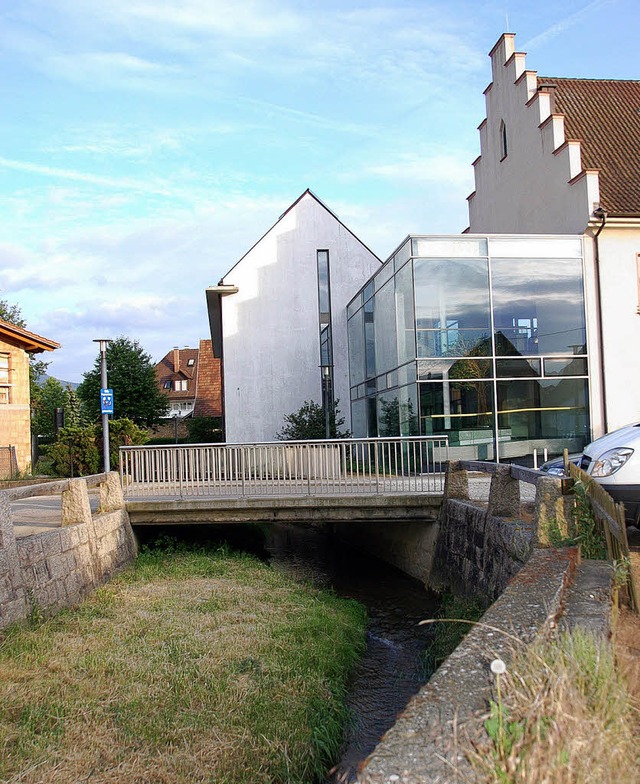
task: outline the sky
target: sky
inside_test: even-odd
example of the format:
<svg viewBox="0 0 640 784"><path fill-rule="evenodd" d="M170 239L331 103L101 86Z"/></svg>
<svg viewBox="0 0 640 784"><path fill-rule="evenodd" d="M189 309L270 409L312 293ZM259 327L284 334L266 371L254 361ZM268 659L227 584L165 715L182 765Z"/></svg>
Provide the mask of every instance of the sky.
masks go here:
<svg viewBox="0 0 640 784"><path fill-rule="evenodd" d="M136 338L156 362L174 346L197 346L200 338L209 338L205 294L308 187L383 261L408 233L458 233L467 226L467 196L473 189L472 161L479 155L478 125L485 116L483 91L491 79L488 52L504 31L516 33L516 50L527 52L527 67L547 76L639 79L640 6L636 0L536 0L456 0L438 1L274 0L0 0L0 298L19 305L30 329L63 345L47 357L50 374L66 381L80 382L98 355L94 338Z"/></svg>

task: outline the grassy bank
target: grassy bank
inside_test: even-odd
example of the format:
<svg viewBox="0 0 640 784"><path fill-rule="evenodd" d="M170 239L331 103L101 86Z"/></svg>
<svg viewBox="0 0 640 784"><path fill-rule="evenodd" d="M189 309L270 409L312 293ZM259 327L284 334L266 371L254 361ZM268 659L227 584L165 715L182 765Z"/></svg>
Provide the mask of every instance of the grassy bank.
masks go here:
<svg viewBox="0 0 640 784"><path fill-rule="evenodd" d="M169 784L208 782L219 784L311 784L336 760L342 737L345 684L352 664L363 648L365 619L362 606L295 582L248 556L203 550L143 553L135 565L77 609L48 620L6 630L0 639L0 781L19 782Z"/></svg>
<svg viewBox="0 0 640 784"><path fill-rule="evenodd" d="M466 752L478 774L478 781L488 784L596 784L636 784L640 783L639 720L638 707L630 696L623 678L616 669L612 649L602 641L586 632L576 630L521 648L504 675L497 675L497 699L491 704L491 717L484 723L490 741Z"/></svg>

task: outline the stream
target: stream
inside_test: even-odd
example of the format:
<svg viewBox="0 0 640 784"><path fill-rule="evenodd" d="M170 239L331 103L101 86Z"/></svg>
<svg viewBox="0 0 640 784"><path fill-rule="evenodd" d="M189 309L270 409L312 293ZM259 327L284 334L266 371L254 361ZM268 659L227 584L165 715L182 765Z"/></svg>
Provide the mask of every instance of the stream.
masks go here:
<svg viewBox="0 0 640 784"><path fill-rule="evenodd" d="M349 697L349 704L353 717L341 759L328 776L325 784L344 784L355 781L357 767L368 755L410 699L427 680L424 652L433 637L433 626L419 626L418 621L435 616L441 599L435 594L428 592L421 583L396 569L339 541L322 528L299 525L270 523L260 527L241 525L215 527L215 539L226 541L231 547L255 554L298 579L310 580L316 585L333 589L338 595L360 601L367 609L369 617L366 652L353 674ZM212 526L190 526L191 534L212 539ZM185 539L186 526L161 531ZM136 532L146 538L154 538L161 532L157 529Z"/></svg>

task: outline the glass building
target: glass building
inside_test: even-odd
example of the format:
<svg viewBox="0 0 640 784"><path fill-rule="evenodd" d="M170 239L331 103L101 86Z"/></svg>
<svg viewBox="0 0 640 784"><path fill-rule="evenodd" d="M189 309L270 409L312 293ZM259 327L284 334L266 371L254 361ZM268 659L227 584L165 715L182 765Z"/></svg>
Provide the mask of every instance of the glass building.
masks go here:
<svg viewBox="0 0 640 784"><path fill-rule="evenodd" d="M448 434L452 459L480 459L530 462L534 449L556 455L565 447L578 452L589 440L588 365L581 237L459 235L454 237L410 236L347 306L352 430L355 437Z"/></svg>

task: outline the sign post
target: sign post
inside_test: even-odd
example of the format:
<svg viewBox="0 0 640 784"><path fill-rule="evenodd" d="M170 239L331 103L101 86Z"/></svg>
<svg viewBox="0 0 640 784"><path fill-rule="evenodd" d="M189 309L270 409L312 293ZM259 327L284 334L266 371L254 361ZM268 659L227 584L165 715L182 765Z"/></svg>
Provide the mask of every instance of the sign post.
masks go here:
<svg viewBox="0 0 640 784"><path fill-rule="evenodd" d="M113 390L107 388L106 348L110 340L106 339L99 339L92 341L100 343L101 377L100 402L101 406L103 437L103 452L104 472L108 473L110 469L109 436L109 414L113 415L114 409L114 405Z"/></svg>

